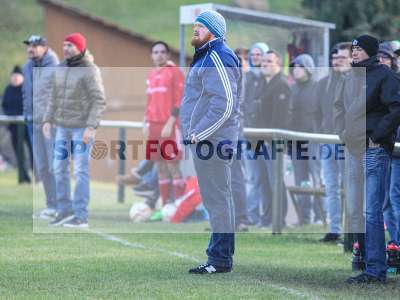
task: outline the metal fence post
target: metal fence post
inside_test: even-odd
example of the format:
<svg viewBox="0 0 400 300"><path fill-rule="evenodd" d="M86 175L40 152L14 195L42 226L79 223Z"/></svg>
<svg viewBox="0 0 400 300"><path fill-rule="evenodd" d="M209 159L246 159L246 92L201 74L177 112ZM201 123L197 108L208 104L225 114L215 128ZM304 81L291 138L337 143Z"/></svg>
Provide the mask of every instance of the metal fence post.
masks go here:
<svg viewBox="0 0 400 300"><path fill-rule="evenodd" d="M17 129L17 155L18 175L18 182L22 182L23 181L23 177L22 176L25 162L24 157L25 157L24 153L25 129L25 125L23 124L18 124L16 125Z"/></svg>
<svg viewBox="0 0 400 300"><path fill-rule="evenodd" d="M126 161L125 163L126 158L124 153L125 149L126 137L126 130L124 127L120 127L119 130L119 145L120 143L119 152L119 156L118 154L119 160L118 173L120 176L125 174L125 167ZM125 188L124 184L118 182L118 186L117 197L119 203L123 203L124 201L125 192Z"/></svg>
<svg viewBox="0 0 400 300"><path fill-rule="evenodd" d="M272 201L272 234L278 234L282 232L282 228L283 220L282 221L283 213L282 193L283 185L283 159L284 155L277 146L273 147L272 152L276 152L276 157L273 157L272 166L273 164L273 171L274 177L273 184Z"/></svg>
<svg viewBox="0 0 400 300"><path fill-rule="evenodd" d="M346 252L351 252L353 247L354 237L353 233L349 232L349 223L347 211L348 195L347 190L349 189L347 188L348 160L346 157L349 155L345 155L345 163L343 175L344 178L342 179L344 184L343 188L344 188L343 206L343 229L344 235L343 251Z"/></svg>

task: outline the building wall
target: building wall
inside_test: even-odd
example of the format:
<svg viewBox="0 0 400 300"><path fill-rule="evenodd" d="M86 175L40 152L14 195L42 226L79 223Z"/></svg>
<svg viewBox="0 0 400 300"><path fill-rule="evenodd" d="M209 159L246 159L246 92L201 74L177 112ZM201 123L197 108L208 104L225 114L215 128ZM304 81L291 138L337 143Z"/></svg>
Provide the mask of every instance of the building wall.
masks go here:
<svg viewBox="0 0 400 300"><path fill-rule="evenodd" d="M96 63L101 66L116 67L136 67L141 66L148 67L153 66L149 54L151 42L145 41L139 38L136 39L130 35L119 32L109 28L99 23L89 19L85 19L81 17L51 6L44 6L45 12L45 30L50 44L55 48L56 52L61 54L62 50L62 42L65 35L69 33L79 31L87 37L89 49L92 51L96 58ZM178 62L178 57L176 54L171 57L176 62Z"/></svg>

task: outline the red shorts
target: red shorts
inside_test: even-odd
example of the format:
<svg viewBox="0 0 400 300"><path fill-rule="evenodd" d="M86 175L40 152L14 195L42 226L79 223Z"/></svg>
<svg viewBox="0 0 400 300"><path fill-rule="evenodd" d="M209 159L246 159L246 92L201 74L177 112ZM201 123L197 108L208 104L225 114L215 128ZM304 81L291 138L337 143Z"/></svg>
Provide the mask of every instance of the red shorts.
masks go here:
<svg viewBox="0 0 400 300"><path fill-rule="evenodd" d="M163 160L167 162L175 162L182 158L181 136L180 131L177 125L174 125L171 136L164 138L161 137L161 132L165 124L161 123L148 123L149 134L149 138L146 142L146 160Z"/></svg>

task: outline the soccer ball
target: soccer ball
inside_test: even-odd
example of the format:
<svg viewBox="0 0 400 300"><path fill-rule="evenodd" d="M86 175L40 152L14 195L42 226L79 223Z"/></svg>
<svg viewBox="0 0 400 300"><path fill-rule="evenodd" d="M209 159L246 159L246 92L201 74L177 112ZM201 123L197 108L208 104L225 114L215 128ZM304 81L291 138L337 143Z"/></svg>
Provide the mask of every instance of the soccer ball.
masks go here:
<svg viewBox="0 0 400 300"><path fill-rule="evenodd" d="M173 217L175 214L177 210L177 206L173 203L168 203L163 207L161 213L162 211L162 217L163 221L170 222Z"/></svg>
<svg viewBox="0 0 400 300"><path fill-rule="evenodd" d="M148 220L149 220L150 216L151 216L152 212L151 208L145 203L134 203L131 208L129 214L130 219L135 223L144 222Z"/></svg>

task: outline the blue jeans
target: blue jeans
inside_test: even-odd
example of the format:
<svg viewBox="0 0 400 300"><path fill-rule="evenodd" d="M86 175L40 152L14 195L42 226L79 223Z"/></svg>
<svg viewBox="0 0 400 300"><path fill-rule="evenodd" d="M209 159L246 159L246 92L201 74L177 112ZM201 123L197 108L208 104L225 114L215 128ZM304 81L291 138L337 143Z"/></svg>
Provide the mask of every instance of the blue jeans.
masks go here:
<svg viewBox="0 0 400 300"><path fill-rule="evenodd" d="M387 269L385 247L385 239L383 215L383 205L385 197L385 191L386 179L388 175L389 166L390 162L390 158L386 151L382 148L369 148L364 155L365 181L365 217L366 221L365 244L365 256L366 268L365 273L378 278L385 278Z"/></svg>
<svg viewBox="0 0 400 300"><path fill-rule="evenodd" d="M55 146L54 169L56 181L57 193L57 210L62 213L73 211L75 217L86 221L88 217L89 191L89 162L91 143L85 145L82 140L85 128L71 128L57 127L56 133ZM70 158L73 162L73 170L76 181L75 190L71 201L70 166Z"/></svg>
<svg viewBox="0 0 400 300"><path fill-rule="evenodd" d="M400 158L394 158L392 159L391 168L391 174L390 195L391 203L397 223L398 237L397 243L400 244Z"/></svg>
<svg viewBox="0 0 400 300"><path fill-rule="evenodd" d="M294 173L295 181L296 186L301 186L305 182L312 182L312 187L319 187L321 183L321 164L319 160L314 160L313 156L317 157L318 153L319 145L310 143L309 147L307 159L303 159L297 158L295 154L292 161L294 169ZM297 198L299 203L299 207L305 223L310 223L311 219L311 206L312 208L311 196L303 195L298 195ZM314 212L317 219L322 219L317 208L316 202L314 198L313 204Z"/></svg>
<svg viewBox="0 0 400 300"><path fill-rule="evenodd" d="M212 232L208 247L206 251L208 258L208 263L217 266L231 268L233 263L234 245L235 218L234 205L232 196L231 179L231 160L225 160L218 158L216 154L207 159L203 159L197 154L196 149L200 144L190 145L193 158L194 165L199 185L203 203L209 215L209 219Z"/></svg>
<svg viewBox="0 0 400 300"><path fill-rule="evenodd" d="M268 162L263 156L254 157L254 151L250 150L245 154L251 156L244 158L246 175L246 193L248 217L251 224L255 224L262 221L263 225L267 225L271 223L272 197L272 191L271 182L269 181L268 166L267 167Z"/></svg>
<svg viewBox="0 0 400 300"><path fill-rule="evenodd" d="M327 210L330 218L330 233L340 233L341 229L341 216L342 212L341 193L341 184L343 177L344 164L344 160L339 160L335 155L335 145L325 144L321 146L321 161L326 193Z"/></svg>
<svg viewBox="0 0 400 300"><path fill-rule="evenodd" d="M42 124L28 122L27 127L33 150L33 155L34 167L40 180L42 182L46 197L46 204L47 208L55 209L57 208L56 197L56 188L55 177L53 167L53 152L54 144L55 128L52 128L51 133L51 138L47 139L43 136L42 129Z"/></svg>
<svg viewBox="0 0 400 300"><path fill-rule="evenodd" d="M394 157L391 163L391 170L387 182L386 196L384 210L384 216L385 222L387 226L391 240L400 245L400 158Z"/></svg>

